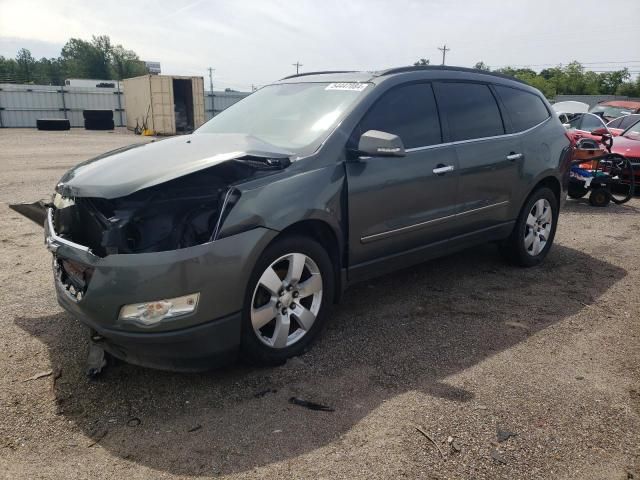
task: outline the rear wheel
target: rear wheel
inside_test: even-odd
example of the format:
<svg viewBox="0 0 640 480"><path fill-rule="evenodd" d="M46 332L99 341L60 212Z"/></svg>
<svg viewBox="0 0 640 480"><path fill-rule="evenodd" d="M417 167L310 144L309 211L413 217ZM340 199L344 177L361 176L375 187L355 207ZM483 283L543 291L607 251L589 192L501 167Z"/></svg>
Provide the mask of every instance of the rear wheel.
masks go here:
<svg viewBox="0 0 640 480"><path fill-rule="evenodd" d="M243 310L242 341L242 351L245 358L255 363L266 365L282 364L287 358L303 353L318 335L324 325L328 310L333 300L335 286L333 265L327 253L321 245L311 239L292 235L278 240L267 248L254 268L245 297L245 305Z"/></svg>
<svg viewBox="0 0 640 480"><path fill-rule="evenodd" d="M574 184L574 182L569 182L568 196L573 199L579 199L583 197L587 194L588 190L588 189L584 187L584 182L582 185Z"/></svg>
<svg viewBox="0 0 640 480"><path fill-rule="evenodd" d="M536 190L529 196L522 209L510 236L501 246L501 251L510 262L519 266L528 267L540 264L546 256L553 243L556 229L558 214L558 201L553 191L545 187Z"/></svg>
<svg viewBox="0 0 640 480"><path fill-rule="evenodd" d="M608 189L603 187L599 187L592 190L592 191L589 197L589 201L592 206L601 207L606 207L610 203L611 199L611 194Z"/></svg>

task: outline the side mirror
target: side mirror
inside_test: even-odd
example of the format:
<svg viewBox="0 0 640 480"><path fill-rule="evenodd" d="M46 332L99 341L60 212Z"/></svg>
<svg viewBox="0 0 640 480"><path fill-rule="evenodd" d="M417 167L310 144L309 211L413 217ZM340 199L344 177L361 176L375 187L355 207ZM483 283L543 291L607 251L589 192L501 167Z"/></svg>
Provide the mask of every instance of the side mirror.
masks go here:
<svg viewBox="0 0 640 480"><path fill-rule="evenodd" d="M402 157L406 155L405 149L402 141L399 136L385 132L374 130L370 130L361 135L358 145L358 153L363 156L371 156Z"/></svg>
<svg viewBox="0 0 640 480"><path fill-rule="evenodd" d="M590 132L591 135L596 136L602 136L606 135L610 133L607 128L603 127L600 127Z"/></svg>

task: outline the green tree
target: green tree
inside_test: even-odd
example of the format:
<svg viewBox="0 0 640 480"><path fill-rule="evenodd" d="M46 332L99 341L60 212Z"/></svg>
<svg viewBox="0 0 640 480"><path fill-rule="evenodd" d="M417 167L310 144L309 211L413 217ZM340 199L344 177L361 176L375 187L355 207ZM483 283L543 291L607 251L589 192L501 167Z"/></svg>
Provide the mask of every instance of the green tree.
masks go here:
<svg viewBox="0 0 640 480"><path fill-rule="evenodd" d="M16 82L16 77L17 63L15 59L6 58L0 55L0 82Z"/></svg>
<svg viewBox="0 0 640 480"><path fill-rule="evenodd" d="M36 75L38 83L54 85L62 85L66 77L66 73L63 62L58 58L52 58L48 59L43 57L37 62L37 75Z"/></svg>
<svg viewBox="0 0 640 480"><path fill-rule="evenodd" d="M623 83L618 87L616 91L616 95L624 95L632 97L640 97L640 76L638 76L635 82L628 81Z"/></svg>
<svg viewBox="0 0 640 480"><path fill-rule="evenodd" d="M426 66L430 64L430 60L429 59L421 58L418 61L414 62L413 66Z"/></svg>
<svg viewBox="0 0 640 480"><path fill-rule="evenodd" d="M147 70L145 65L134 51L125 49L122 45L118 45L112 48L110 58L113 77L118 80L147 74Z"/></svg>
<svg viewBox="0 0 640 480"><path fill-rule="evenodd" d="M63 47L61 53L61 57L65 65L65 69L68 76L72 77L83 78L110 79L110 61L111 45L107 36L94 37L91 43L84 40L76 38L71 38Z"/></svg>
<svg viewBox="0 0 640 480"><path fill-rule="evenodd" d="M625 69L617 71L603 73L601 74L602 82L602 93L611 94L615 94L619 87L621 87L624 82L630 80L631 77L627 68L623 68Z"/></svg>
<svg viewBox="0 0 640 480"><path fill-rule="evenodd" d="M483 61L480 61L476 63L473 68L479 70L485 71L489 71L491 70L489 66L484 63Z"/></svg>
<svg viewBox="0 0 640 480"><path fill-rule="evenodd" d="M17 67L15 72L17 77L24 83L33 83L36 66L36 60L28 49L23 48L18 51L16 57L16 61Z"/></svg>

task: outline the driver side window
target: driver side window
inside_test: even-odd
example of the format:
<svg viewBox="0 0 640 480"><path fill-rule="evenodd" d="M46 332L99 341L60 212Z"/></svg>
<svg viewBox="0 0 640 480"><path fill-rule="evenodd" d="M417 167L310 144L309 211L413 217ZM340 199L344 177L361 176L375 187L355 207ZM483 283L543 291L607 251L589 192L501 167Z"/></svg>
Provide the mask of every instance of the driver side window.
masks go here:
<svg viewBox="0 0 640 480"><path fill-rule="evenodd" d="M403 141L405 148L409 149L437 144L442 142L440 123L434 95L431 85L426 83L412 84L395 87L382 95L363 118L350 139L350 144L356 148L360 136L368 130L377 130L398 135Z"/></svg>

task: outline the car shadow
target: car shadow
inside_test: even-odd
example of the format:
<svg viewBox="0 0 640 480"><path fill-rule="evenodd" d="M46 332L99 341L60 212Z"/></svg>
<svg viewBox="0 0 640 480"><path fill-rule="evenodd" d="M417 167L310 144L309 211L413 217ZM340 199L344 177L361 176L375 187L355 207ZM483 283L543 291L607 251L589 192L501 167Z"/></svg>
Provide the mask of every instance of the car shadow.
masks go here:
<svg viewBox="0 0 640 480"><path fill-rule="evenodd" d="M504 265L494 246L489 245L404 270L351 288L334 311L325 332L311 351L279 368L254 368L238 366L202 374L180 374L155 371L121 363L107 369L99 380L91 383L84 378L87 332L66 313L34 318L15 318L18 326L47 344L53 369L63 372L53 386L58 413L76 425L95 442L117 456L162 471L180 475L240 472L300 455L336 440L387 399L411 390L461 403L474 400L474 391L449 385L447 377L469 368L593 304L614 283L626 275L626 271L574 249L556 245L543 265L526 270ZM314 411L288 403L291 396L331 406L335 412Z"/></svg>

